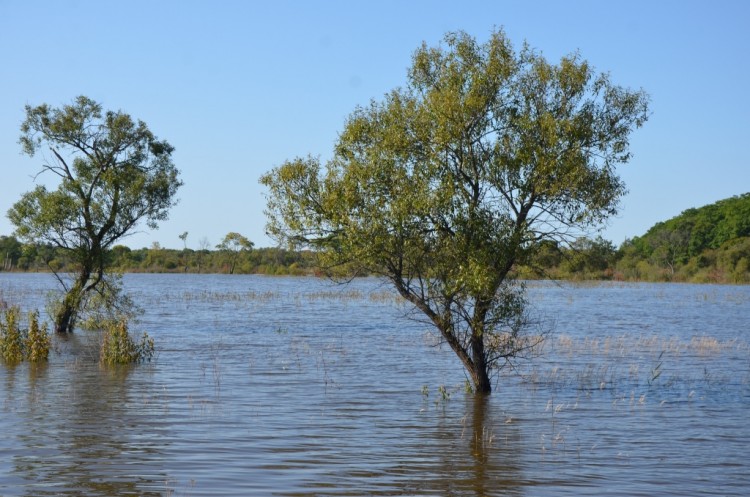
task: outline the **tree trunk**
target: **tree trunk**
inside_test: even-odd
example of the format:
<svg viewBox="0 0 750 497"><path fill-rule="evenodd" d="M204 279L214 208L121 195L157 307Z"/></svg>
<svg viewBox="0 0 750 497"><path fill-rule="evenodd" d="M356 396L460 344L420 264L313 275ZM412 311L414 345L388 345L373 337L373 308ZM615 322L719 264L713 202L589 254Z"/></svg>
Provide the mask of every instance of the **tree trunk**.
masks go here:
<svg viewBox="0 0 750 497"><path fill-rule="evenodd" d="M67 333L73 330L75 309L69 303L67 298L62 302L62 307L55 317L55 332L60 333Z"/></svg>
<svg viewBox="0 0 750 497"><path fill-rule="evenodd" d="M470 371L474 385L475 393L485 395L491 393L492 389L484 348L484 343L482 335L473 335L471 345L472 346L473 366L473 371Z"/></svg>
<svg viewBox="0 0 750 497"><path fill-rule="evenodd" d="M89 279L90 272L86 271L82 271L78 276L73 286L68 291L62 301L61 306L55 317L55 331L58 333L65 333L72 332L75 325L76 317L80 309L81 302L85 286Z"/></svg>

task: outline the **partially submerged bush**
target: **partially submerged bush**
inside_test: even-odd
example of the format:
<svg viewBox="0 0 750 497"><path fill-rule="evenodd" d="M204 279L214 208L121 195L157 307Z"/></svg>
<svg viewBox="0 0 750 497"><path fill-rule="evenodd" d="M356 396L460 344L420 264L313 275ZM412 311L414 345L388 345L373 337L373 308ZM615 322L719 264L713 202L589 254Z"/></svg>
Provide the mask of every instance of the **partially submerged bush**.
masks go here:
<svg viewBox="0 0 750 497"><path fill-rule="evenodd" d="M6 363L13 364L23 361L24 356L23 337L23 332L20 327L19 322L19 308L14 306L4 311L0 324L0 354Z"/></svg>
<svg viewBox="0 0 750 497"><path fill-rule="evenodd" d="M0 355L5 362L11 364L16 364L26 360L33 362L45 361L48 359L51 342L46 323L40 325L37 312L29 313L27 329L21 328L20 321L20 309L15 306L2 311L0 318Z"/></svg>
<svg viewBox="0 0 750 497"><path fill-rule="evenodd" d="M33 362L44 361L48 360L51 341L46 321L40 326L37 313L29 313L29 325L25 343L26 345L26 356L29 361Z"/></svg>
<svg viewBox="0 0 750 497"><path fill-rule="evenodd" d="M104 365L128 364L145 362L151 360L154 354L154 342L145 331L139 342L135 342L128 331L127 320L121 320L116 322L109 321L103 329L103 337L100 352L100 363Z"/></svg>

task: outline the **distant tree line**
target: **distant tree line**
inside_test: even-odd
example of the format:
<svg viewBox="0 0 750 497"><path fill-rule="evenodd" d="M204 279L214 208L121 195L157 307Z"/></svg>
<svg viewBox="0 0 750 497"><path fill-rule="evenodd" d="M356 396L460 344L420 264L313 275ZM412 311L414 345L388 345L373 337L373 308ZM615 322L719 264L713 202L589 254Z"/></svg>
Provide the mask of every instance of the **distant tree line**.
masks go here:
<svg viewBox="0 0 750 497"><path fill-rule="evenodd" d="M524 260L515 267L518 277L526 279L652 281L664 281L710 283L750 283L750 192L702 207L689 209L678 216L655 225L642 236L629 239L618 247L602 237L580 238L566 245L551 241L544 241L530 248ZM240 274L292 275L316 275L317 260L314 252L288 250L281 248L257 248L242 235L231 231L217 247L212 247L206 239L199 240L197 249L187 248L187 232L180 237L185 243L182 249L163 248L157 242L148 248L133 249L120 244L107 251L107 258L113 270L124 273L137 272L235 273ZM21 243L13 236L0 236L0 271L65 271L74 267L65 252L50 245Z"/></svg>
<svg viewBox="0 0 750 497"><path fill-rule="evenodd" d="M618 247L602 237L580 238L567 245L549 241L540 243L528 250L526 257L515 269L519 277L526 279L648 281L664 281L710 283L750 283L750 192L703 207L688 209L677 217L656 224L642 236L629 239ZM296 251L279 248L254 248L253 244L237 233L230 233L214 248L204 239L198 242L199 249L187 248L180 249L162 248L157 242L148 248L133 249L118 244L106 253L113 269L120 272L155 272L220 273L286 275L316 275L317 262L315 253L308 251ZM0 236L1 271L44 271L54 269L64 272L70 263L63 252L49 245L22 244L14 236Z"/></svg>
<svg viewBox="0 0 750 497"><path fill-rule="evenodd" d="M688 209L678 216L655 225L642 236L627 241L620 247L618 267L628 279L659 279L681 281L750 283L750 193L745 193L699 208Z"/></svg>
<svg viewBox="0 0 750 497"><path fill-rule="evenodd" d="M315 256L308 252L299 252L276 248L255 248L248 250L211 249L207 247L198 249L186 248L181 249L163 248L157 242L146 248L132 249L123 245L117 245L107 251L106 256L112 270L123 273L140 272L165 273L221 273L283 275L300 275L313 274ZM55 270L61 272L65 272L73 267L73 262L67 258L65 252L48 245L21 244L14 236L0 236L0 255L4 262L0 269L6 271L27 271L31 272Z"/></svg>
<svg viewBox="0 0 750 497"><path fill-rule="evenodd" d="M538 245L530 256L527 265L519 269L525 277L532 278L538 275L554 279L608 279L628 281L666 281L708 283L750 283L750 192L698 208L692 208L669 220L656 224L642 236L626 240L618 249L610 242L599 237L593 239L580 238L565 248L549 242Z"/></svg>

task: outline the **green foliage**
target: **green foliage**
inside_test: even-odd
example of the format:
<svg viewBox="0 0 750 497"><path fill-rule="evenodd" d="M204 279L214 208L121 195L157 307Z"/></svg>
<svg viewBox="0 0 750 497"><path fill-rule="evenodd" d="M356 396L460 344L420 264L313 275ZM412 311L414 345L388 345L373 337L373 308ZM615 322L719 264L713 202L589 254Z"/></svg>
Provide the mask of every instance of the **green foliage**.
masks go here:
<svg viewBox="0 0 750 497"><path fill-rule="evenodd" d="M583 237L576 239L565 252L565 256L561 262L561 270L570 277L576 277L580 279L591 279L593 275L601 274L611 267L616 257L616 250L612 243L599 236L595 239L591 239Z"/></svg>
<svg viewBox="0 0 750 497"><path fill-rule="evenodd" d="M577 55L566 56L555 66L526 46L516 53L502 31L498 31L482 46L465 33L448 33L444 47L422 47L415 52L406 87L391 91L383 100L355 110L340 135L333 159L324 165L312 157L289 160L260 179L268 189L268 233L291 247L312 247L329 276L344 268L347 274L375 274L388 278L399 292L433 323L470 373L478 393L490 392L489 374L529 349L519 334L525 323L522 289L514 282L512 270L540 240L571 241L576 233L597 225L615 212L624 187L614 167L629 160L628 142L631 132L647 120L647 95L613 85L605 74L598 75Z"/></svg>
<svg viewBox="0 0 750 497"><path fill-rule="evenodd" d="M449 401L451 396L451 394L448 390L444 385L439 385L438 388L438 394L441 400L445 402Z"/></svg>
<svg viewBox="0 0 750 497"><path fill-rule="evenodd" d="M26 360L33 362L47 361L51 342L46 323L40 325L37 313L29 313L28 320L28 328L22 328L20 322L20 309L16 306L0 311L0 355L7 364L16 364Z"/></svg>
<svg viewBox="0 0 750 497"><path fill-rule="evenodd" d="M135 342L131 336L128 329L127 321L123 320L115 322L108 322L103 329L102 342L100 352L100 364L108 366L112 366L120 364L130 364L150 361L153 357L155 351L154 342L145 331L139 342Z"/></svg>
<svg viewBox="0 0 750 497"><path fill-rule="evenodd" d="M105 276L96 289L86 294L86 300L82 305L83 311L79 324L83 329L96 330L120 322L130 322L142 311L122 289L121 275L112 273Z"/></svg>
<svg viewBox="0 0 750 497"><path fill-rule="evenodd" d="M656 224L642 236L629 240L620 248L621 259L617 266L626 276L633 279L744 283L750 281L750 275L747 269L747 259L750 255L750 192L722 200L700 208L692 208L671 219Z"/></svg>
<svg viewBox="0 0 750 497"><path fill-rule="evenodd" d="M188 249L168 249L160 247L133 249L123 245L116 245L105 252L105 265L115 278L117 273L136 272L171 272L216 273L227 272L229 267L228 253L223 250L210 250L206 248L196 250ZM278 275L309 275L315 272L315 254L309 251L294 251L276 247L264 247L238 251L236 255L234 273ZM55 265L58 273L76 273L77 265L67 257L64 250L48 246L39 246L30 244L23 247L25 255L12 267L17 270L49 270L51 265ZM5 237L18 243L14 237Z"/></svg>
<svg viewBox="0 0 750 497"><path fill-rule="evenodd" d="M18 267L19 261L23 253L21 244L15 237L9 236L0 236L0 271L8 271Z"/></svg>
<svg viewBox="0 0 750 497"><path fill-rule="evenodd" d="M0 354L5 362L9 364L15 364L24 360L24 334L20 326L20 312L19 308L14 306L2 312L2 316L0 316Z"/></svg>
<svg viewBox="0 0 750 497"><path fill-rule="evenodd" d="M40 326L37 313L29 313L29 326L25 342L26 356L29 361L33 362L48 361L51 341L47 328L47 323L44 323Z"/></svg>
<svg viewBox="0 0 750 497"><path fill-rule="evenodd" d="M56 176L60 183L52 191L41 185L23 195L8 212L8 217L16 228L16 235L24 241L39 246L51 245L64 252L69 264L75 268L75 281L68 286L59 278L66 290L66 295L55 319L55 331L69 331L73 328L84 294L95 289L108 269L106 251L118 240L132 231L139 221L144 221L150 228L156 228L158 222L166 219L181 183L171 157L174 148L165 141L159 141L143 122L133 120L129 115L119 111L103 111L101 105L82 95L71 104L56 109L43 104L36 107L26 106L26 119L22 125L20 142L25 153L32 157L41 148L50 150L41 171ZM48 259L48 267L57 274L61 263Z"/></svg>
<svg viewBox="0 0 750 497"><path fill-rule="evenodd" d="M720 248L725 243L738 238L750 237L750 192L719 201L700 208L692 208L669 220L655 225L640 239L634 241L644 256L649 256L658 251L673 251L676 262L685 263L688 258L697 256L707 250Z"/></svg>
<svg viewBox="0 0 750 497"><path fill-rule="evenodd" d="M239 257L241 253L251 251L254 245L251 241L242 235L236 232L229 232L224 238L221 243L217 245L217 249L226 255L229 274L233 274L235 270Z"/></svg>

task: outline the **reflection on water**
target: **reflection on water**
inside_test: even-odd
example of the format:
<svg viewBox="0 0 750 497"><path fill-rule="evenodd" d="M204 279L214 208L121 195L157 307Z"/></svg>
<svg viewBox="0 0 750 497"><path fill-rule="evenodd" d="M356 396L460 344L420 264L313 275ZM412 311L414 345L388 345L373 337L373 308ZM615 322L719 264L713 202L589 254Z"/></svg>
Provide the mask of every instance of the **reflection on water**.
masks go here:
<svg viewBox="0 0 750 497"><path fill-rule="evenodd" d="M343 289L315 279L176 275L128 275L124 282L147 311L141 324L156 340L159 356L153 364L107 370L97 366L95 344L86 332L58 342L49 364L0 367L0 495L183 496L219 495L437 495L480 497L502 495L689 495L693 494L744 495L750 483L750 429L744 419L750 402L750 350L746 333L750 323L750 288L679 285L601 285L582 287L533 284L530 299L557 325L543 356L515 374L501 377L492 397L477 397L463 393L464 373L450 351L436 346L425 325L403 318L408 309L375 280L358 280ZM46 275L0 275L0 294L6 300L40 308L50 280Z"/></svg>
<svg viewBox="0 0 750 497"><path fill-rule="evenodd" d="M461 429L451 423L441 423L434 434L439 443L434 449L440 456L434 469L435 477L424 486L420 495L468 495L472 496L509 495L523 495L523 470L520 463L522 447L518 425L505 422L502 413L496 413L491 398L484 396L465 396L463 400L466 414L461 420Z"/></svg>
<svg viewBox="0 0 750 497"><path fill-rule="evenodd" d="M167 476L159 469L163 445L137 410L129 409L135 390L128 380L128 367L103 373L93 364L72 363L66 365L20 366L13 386L16 394L26 391L25 399L17 399L4 410L15 419L3 451L12 454L9 489L28 496L53 495L161 495Z"/></svg>

